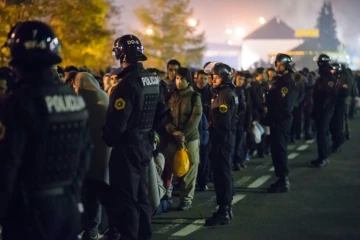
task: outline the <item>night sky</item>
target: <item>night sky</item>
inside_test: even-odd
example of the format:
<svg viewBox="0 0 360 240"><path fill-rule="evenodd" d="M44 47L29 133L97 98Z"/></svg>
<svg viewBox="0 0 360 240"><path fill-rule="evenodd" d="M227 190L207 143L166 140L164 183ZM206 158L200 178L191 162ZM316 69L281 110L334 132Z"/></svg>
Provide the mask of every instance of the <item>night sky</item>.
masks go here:
<svg viewBox="0 0 360 240"><path fill-rule="evenodd" d="M191 0L191 6L194 10L194 18L200 21L199 30L204 30L206 34L206 42L226 43L229 38L234 38L234 36L229 36L224 32L228 28L235 29L240 27L244 28L246 35L260 26L259 17L264 17L267 21L276 16L280 17L284 21L291 27L295 29L314 28L316 24L316 20L321 7L324 1L322 0L223 0ZM340 41L354 48L360 53L360 30L359 26L360 20L360 0L331 0L337 25L338 36ZM149 0L136 0L130 1L120 0L116 0L119 5L123 5L123 13L120 21L122 25L122 33L129 33L129 26L138 29L145 29L145 27L140 25L133 13L133 9L139 4L148 4Z"/></svg>

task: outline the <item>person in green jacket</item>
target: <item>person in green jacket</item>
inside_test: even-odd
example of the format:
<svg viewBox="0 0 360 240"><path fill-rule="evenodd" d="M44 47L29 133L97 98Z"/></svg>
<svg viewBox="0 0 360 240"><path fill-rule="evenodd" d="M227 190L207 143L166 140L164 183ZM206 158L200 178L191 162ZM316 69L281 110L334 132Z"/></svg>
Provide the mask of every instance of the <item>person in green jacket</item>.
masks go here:
<svg viewBox="0 0 360 240"><path fill-rule="evenodd" d="M198 128L202 113L201 95L194 91L192 87L192 79L190 71L186 68L179 68L176 77L176 89L171 95L168 101L168 105L171 110L171 114L165 127L167 132L170 136L168 143L163 152L166 160L166 164L171 165L176 152L180 147L182 143L184 143L189 157L190 165L188 173L180 179L180 201L179 210L185 211L191 208L192 200L193 200L198 170L199 158L199 152L200 138ZM168 189L167 195L171 198L171 185ZM167 178L171 178L170 174Z"/></svg>

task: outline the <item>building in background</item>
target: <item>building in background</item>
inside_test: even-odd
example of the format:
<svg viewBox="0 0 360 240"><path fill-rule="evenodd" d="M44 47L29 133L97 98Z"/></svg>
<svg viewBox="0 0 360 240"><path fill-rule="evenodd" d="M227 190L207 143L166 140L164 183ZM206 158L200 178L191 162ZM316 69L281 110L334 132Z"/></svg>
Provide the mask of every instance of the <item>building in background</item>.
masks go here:
<svg viewBox="0 0 360 240"><path fill-rule="evenodd" d="M227 44L215 43L208 43L203 59L203 63L214 61L218 61L226 63L239 70L250 70L259 67L271 67L270 63L271 57L280 52L290 55L293 59L295 63L294 67L298 70L307 67L313 70L317 68L316 62L314 60L319 54L324 53L328 54L333 60L342 63L346 63L349 67L358 68L358 59L350 57L346 52L342 43L337 52L324 51L319 41L319 29L299 29L295 30L289 26L279 18L275 17L242 39L241 45L233 45L229 40Z"/></svg>
<svg viewBox="0 0 360 240"><path fill-rule="evenodd" d="M241 69L241 61L242 57L241 53L242 51L242 47L238 45L233 45L217 43L208 43L207 46L206 50L203 57L203 65L208 62L219 61L219 62L223 62L236 69Z"/></svg>
<svg viewBox="0 0 360 240"><path fill-rule="evenodd" d="M294 48L300 45L304 42L300 37L300 39L295 36L295 30L290 27L280 19L277 16L259 28L248 35L243 39L241 56L241 67L244 69L254 68L257 67L263 63L269 63L271 58L270 53L285 52L289 51Z"/></svg>

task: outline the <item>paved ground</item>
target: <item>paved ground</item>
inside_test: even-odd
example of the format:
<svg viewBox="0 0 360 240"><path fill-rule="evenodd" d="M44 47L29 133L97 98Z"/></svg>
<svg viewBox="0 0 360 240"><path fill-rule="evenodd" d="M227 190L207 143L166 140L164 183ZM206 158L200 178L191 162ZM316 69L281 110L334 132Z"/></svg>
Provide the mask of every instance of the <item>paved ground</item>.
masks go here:
<svg viewBox="0 0 360 240"><path fill-rule="evenodd" d="M214 192L212 188L207 192L196 194L192 210L185 212L173 211L156 217L153 221L154 240L170 239L205 240L217 239L247 239L251 240L262 239L327 239L360 239L360 120L355 120L351 122L352 129L351 140L346 142L341 152L332 156L329 165L323 169L311 168L309 162L316 158L316 142L298 141L295 145L289 146L288 156L289 160L291 188L290 193L272 194L267 193L267 188L269 184L276 180L273 175L273 170L270 158L260 159L251 159L249 166L245 171L235 173L236 193L233 203L234 219L231 225L207 228L203 226L204 220L211 215L215 208L215 201Z"/></svg>

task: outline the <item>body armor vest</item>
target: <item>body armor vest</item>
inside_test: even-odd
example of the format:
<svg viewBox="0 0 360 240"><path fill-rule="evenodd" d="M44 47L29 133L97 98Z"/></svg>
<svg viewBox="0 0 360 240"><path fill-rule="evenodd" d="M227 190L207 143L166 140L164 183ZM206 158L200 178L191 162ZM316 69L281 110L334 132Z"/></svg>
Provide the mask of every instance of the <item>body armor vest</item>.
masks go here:
<svg viewBox="0 0 360 240"><path fill-rule="evenodd" d="M64 85L59 90L59 86L41 89L41 97L44 101L36 102L30 109L30 115L39 114L40 109L42 118L34 121L35 124L32 139L34 138L33 149L29 149L31 157L31 162L26 168L26 174L27 176L24 180L24 184L28 189L41 190L68 186L72 184L76 178L80 163L83 160L81 155L84 151L86 142L85 136L87 135L85 131L89 131L87 126L88 122L88 113L85 107L85 103L82 97L75 95L68 87Z"/></svg>
<svg viewBox="0 0 360 240"><path fill-rule="evenodd" d="M149 132L153 128L154 120L155 116L160 93L159 90L159 80L157 76L151 75L146 73L144 74L140 74L139 79L142 86L142 90L140 96L140 112L138 120L138 124L140 132Z"/></svg>

